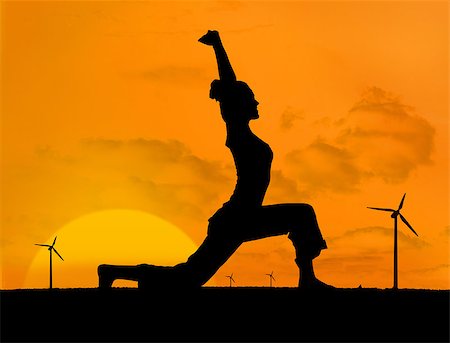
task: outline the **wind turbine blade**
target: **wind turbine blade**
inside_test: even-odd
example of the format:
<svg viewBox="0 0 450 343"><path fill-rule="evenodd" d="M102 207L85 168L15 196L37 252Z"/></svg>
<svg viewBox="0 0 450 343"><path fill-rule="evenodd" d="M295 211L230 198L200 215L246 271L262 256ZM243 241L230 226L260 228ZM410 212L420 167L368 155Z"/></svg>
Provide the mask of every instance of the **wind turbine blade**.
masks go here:
<svg viewBox="0 0 450 343"><path fill-rule="evenodd" d="M57 238L57 237L56 235L52 244L52 246L54 246Z"/></svg>
<svg viewBox="0 0 450 343"><path fill-rule="evenodd" d="M367 208L375 210L385 211L390 212L395 212L395 210L386 208L369 207L368 207Z"/></svg>
<svg viewBox="0 0 450 343"><path fill-rule="evenodd" d="M64 262L64 260L61 256L54 247L53 250Z"/></svg>
<svg viewBox="0 0 450 343"><path fill-rule="evenodd" d="M404 216L400 214L399 214L401 219L408 227L417 237L419 235L416 232L408 222Z"/></svg>
<svg viewBox="0 0 450 343"><path fill-rule="evenodd" d="M272 275L272 278L275 282L275 279Z"/></svg>
<svg viewBox="0 0 450 343"><path fill-rule="evenodd" d="M231 280L235 283L235 281L231 276Z"/></svg>
<svg viewBox="0 0 450 343"><path fill-rule="evenodd" d="M50 245L42 244L34 244L38 246L51 247Z"/></svg>
<svg viewBox="0 0 450 343"><path fill-rule="evenodd" d="M403 207L404 200L406 195L406 192L403 196L399 206L398 211Z"/></svg>

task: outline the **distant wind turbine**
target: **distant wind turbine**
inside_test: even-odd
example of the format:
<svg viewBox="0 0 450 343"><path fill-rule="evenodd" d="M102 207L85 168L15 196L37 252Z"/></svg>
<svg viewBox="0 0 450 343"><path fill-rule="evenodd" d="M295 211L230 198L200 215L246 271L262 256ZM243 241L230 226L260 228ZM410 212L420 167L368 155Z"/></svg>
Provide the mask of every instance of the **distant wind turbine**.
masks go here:
<svg viewBox="0 0 450 343"><path fill-rule="evenodd" d="M275 281L275 278L273 276L273 270L270 274L266 274L268 277L269 275L270 283L270 287L272 287L272 280Z"/></svg>
<svg viewBox="0 0 450 343"><path fill-rule="evenodd" d="M228 278L229 278L230 282L230 287L232 287L232 282L235 283L235 280L233 278L233 273L230 275L225 276Z"/></svg>
<svg viewBox="0 0 450 343"><path fill-rule="evenodd" d="M52 289L52 253L53 251L64 261L62 257L57 251L54 247L57 237L56 235L52 244L53 245L41 244L34 244L38 246L48 247L48 248L50 255L50 289Z"/></svg>
<svg viewBox="0 0 450 343"><path fill-rule="evenodd" d="M367 208L375 210L391 212L391 216L394 220L394 282L393 289L398 289L398 257L397 236L397 219L399 215L401 219L412 232L417 236L419 235L416 232L408 222L404 216L400 212L401 208L402 209L406 193L403 196L401 201L397 210L387 208L367 207Z"/></svg>

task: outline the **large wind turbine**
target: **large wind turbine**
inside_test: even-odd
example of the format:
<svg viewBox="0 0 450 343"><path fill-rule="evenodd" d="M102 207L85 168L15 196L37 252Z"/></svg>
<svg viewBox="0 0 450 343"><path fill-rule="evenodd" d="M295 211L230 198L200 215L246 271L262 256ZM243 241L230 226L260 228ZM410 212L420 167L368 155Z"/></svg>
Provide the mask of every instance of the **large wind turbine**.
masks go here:
<svg viewBox="0 0 450 343"><path fill-rule="evenodd" d="M52 289L52 253L53 251L64 261L62 257L57 251L54 247L57 237L56 235L52 244L53 245L41 244L34 244L38 246L48 247L48 248L50 255L50 289Z"/></svg>
<svg viewBox="0 0 450 343"><path fill-rule="evenodd" d="M235 280L233 278L233 273L230 275L225 276L230 279L230 287L232 287L232 282L235 283Z"/></svg>
<svg viewBox="0 0 450 343"><path fill-rule="evenodd" d="M391 212L391 216L394 220L394 282L393 289L398 289L398 257L397 236L397 219L399 215L401 219L414 234L417 236L419 235L416 232L408 222L404 216L400 212L401 208L402 209L406 193L403 196L401 201L397 210L387 208L367 207L367 208L375 210Z"/></svg>
<svg viewBox="0 0 450 343"><path fill-rule="evenodd" d="M270 274L266 274L268 277L269 275L270 283L270 287L272 287L272 280L275 281L275 278L273 276L273 270Z"/></svg>

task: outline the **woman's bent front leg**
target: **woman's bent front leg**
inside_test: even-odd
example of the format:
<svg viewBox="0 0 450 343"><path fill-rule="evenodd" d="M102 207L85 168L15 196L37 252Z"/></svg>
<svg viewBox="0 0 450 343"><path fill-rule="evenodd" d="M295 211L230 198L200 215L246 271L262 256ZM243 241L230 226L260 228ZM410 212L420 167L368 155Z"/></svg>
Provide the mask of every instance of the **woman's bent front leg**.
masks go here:
<svg viewBox="0 0 450 343"><path fill-rule="evenodd" d="M279 204L263 206L255 211L246 222L245 235L244 240L247 241L279 235L288 234L295 247L298 252L298 256L307 256L310 258L314 258L318 256L321 250L327 248L318 224L314 209L311 205L299 203L287 203L285 204Z"/></svg>
<svg viewBox="0 0 450 343"><path fill-rule="evenodd" d="M327 248L326 243L322 236L313 207L307 204L294 204L280 204L264 206L259 209L248 223L247 235L244 240L248 241L277 235L288 234L289 238L292 242L296 251L296 257L295 261L300 270L299 287L323 287L327 285L318 280L315 276L312 262L314 258L318 257L323 249Z"/></svg>

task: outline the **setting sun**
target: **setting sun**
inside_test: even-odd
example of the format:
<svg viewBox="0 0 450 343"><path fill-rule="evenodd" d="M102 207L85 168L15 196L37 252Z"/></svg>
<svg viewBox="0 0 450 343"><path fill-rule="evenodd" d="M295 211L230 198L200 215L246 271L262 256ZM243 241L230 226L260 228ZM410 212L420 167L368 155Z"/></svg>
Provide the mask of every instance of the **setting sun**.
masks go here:
<svg viewBox="0 0 450 343"><path fill-rule="evenodd" d="M97 271L97 266L102 263L121 264L134 264L144 263L164 265L173 265L177 263L184 262L197 247L189 237L181 230L175 226L151 214L134 210L122 210L116 209L97 212L83 216L65 225L56 233L57 237L55 247L64 259L64 262L54 255L53 262L53 273L54 287L60 288L65 287L94 287L98 286ZM36 247L39 251L33 261L28 272L25 284L25 288L47 288L49 281L49 257L47 249ZM133 285L129 282L117 281L114 285ZM38 243L52 244L54 237L49 237L48 242L35 242Z"/></svg>

